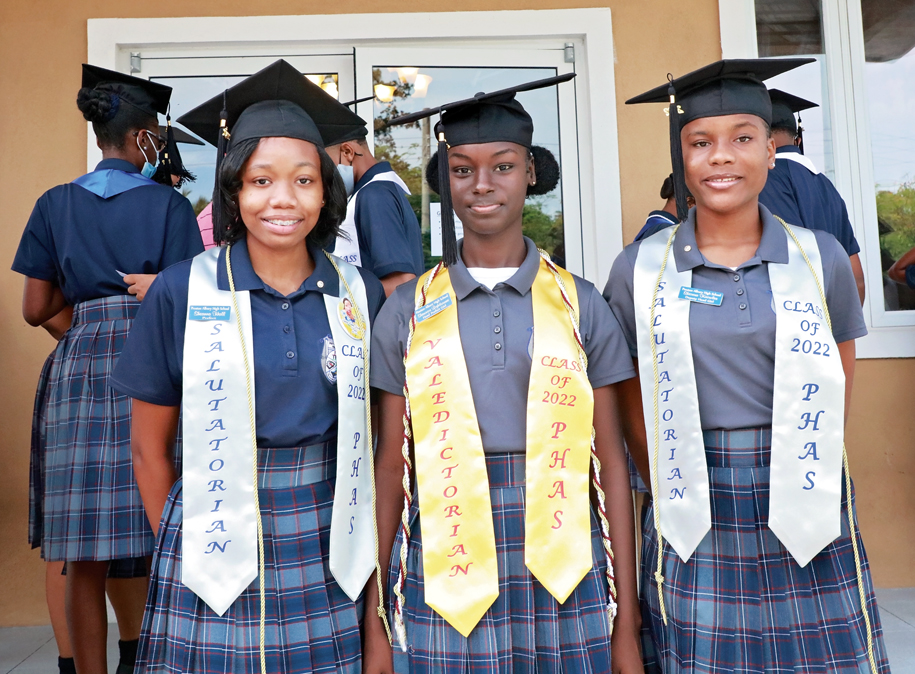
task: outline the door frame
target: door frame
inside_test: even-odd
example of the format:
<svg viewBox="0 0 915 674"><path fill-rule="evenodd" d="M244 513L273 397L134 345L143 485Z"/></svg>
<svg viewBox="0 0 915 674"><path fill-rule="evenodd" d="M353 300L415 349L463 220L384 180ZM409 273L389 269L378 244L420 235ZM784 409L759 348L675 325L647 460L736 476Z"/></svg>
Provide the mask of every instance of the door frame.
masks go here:
<svg viewBox="0 0 915 674"><path fill-rule="evenodd" d="M360 47L442 47L443 40L473 47L513 50L519 46L561 50L570 43L575 53L575 104L578 126L579 174L581 183L583 275L602 288L613 261L622 248L622 232L612 23L610 8L428 13L116 19L106 17L87 21L88 63L130 73L130 52L157 53L164 57L207 56L342 54ZM94 138L87 128L88 157L96 157Z"/></svg>

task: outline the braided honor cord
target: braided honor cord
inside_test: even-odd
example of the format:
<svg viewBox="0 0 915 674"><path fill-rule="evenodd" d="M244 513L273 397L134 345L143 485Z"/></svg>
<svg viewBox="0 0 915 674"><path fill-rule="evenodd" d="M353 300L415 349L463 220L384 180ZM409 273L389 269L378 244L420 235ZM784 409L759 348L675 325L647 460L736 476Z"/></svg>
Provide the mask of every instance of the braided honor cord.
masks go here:
<svg viewBox="0 0 915 674"><path fill-rule="evenodd" d="M593 477L592 481L598 500L598 513L601 529L601 537L606 559L606 575L609 591L609 595L607 608L610 634L612 635L614 622L618 609L616 601L617 597L613 564L614 560L605 503L605 496L600 477L601 465L595 449L595 432L592 425L591 434L590 452L593 469ZM541 257L552 274L558 286L564 303L567 309L575 340L578 347L579 360L582 367L582 372L587 372L588 359L582 344L579 327L579 318L570 300L563 280L553 262L545 251L539 250Z"/></svg>
<svg viewBox="0 0 915 674"><path fill-rule="evenodd" d="M410 445L412 438L411 413L408 386L405 376L403 392L405 399L405 410L403 418L404 431L402 448L403 468L402 486L404 501L400 529L403 540L400 551L397 578L393 589L394 597L394 628L402 651L406 652L407 648L406 631L404 619L404 610L405 598L403 592L407 571L407 554L411 533L409 522L410 510L412 503ZM428 290L436 276L446 267L440 262L429 274L421 289L421 296L415 306L409 325L409 331L403 359L405 370L407 366L407 359L410 351L416 323L416 311L426 304Z"/></svg>
<svg viewBox="0 0 915 674"><path fill-rule="evenodd" d="M233 307L236 317L237 328L241 346L246 382L247 400L253 452L253 494L258 542L259 572L259 645L260 666L261 674L267 674L265 650L265 620L266 616L265 597L265 560L262 519L259 502L258 460L258 451L256 435L256 422L254 402L251 381L251 365L248 360L246 345L242 325L241 315L239 311L231 263L231 243L226 247L226 266Z"/></svg>
<svg viewBox="0 0 915 674"><path fill-rule="evenodd" d="M867 632L867 646L868 658L872 673L877 674L878 670L873 649L872 627L868 611L858 544L857 539L857 532L854 520L852 497L852 488L847 454L845 445L843 440L842 457L848 503L848 521L855 565L859 598ZM800 251L814 278L820 296L826 322L831 334L832 328L830 315L824 291L814 268L799 240L788 224L776 215L777 220L781 223Z"/></svg>
<svg viewBox="0 0 915 674"><path fill-rule="evenodd" d="M654 524L658 542L657 564L655 574L660 610L663 623L667 626L667 617L663 594L663 587L664 579L662 573L663 549L664 543L661 527L658 496L659 492L658 478L659 444L659 428L660 416L658 399L660 388L657 353L657 346L653 327L650 338L653 375L653 423L654 435L651 478ZM681 225L677 224L673 227L667 242L661 267L653 290L650 314L650 326L655 326L655 309L657 302L657 296L667 265L671 247L676 233Z"/></svg>
<svg viewBox="0 0 915 674"><path fill-rule="evenodd" d="M377 495L375 479L374 460L368 461L370 473L372 505L372 517L374 540L374 556L377 586L379 597L376 611L384 626L389 643L393 640L384 605L384 594L382 574L379 557L379 537L377 523ZM369 374L370 370L368 324L359 307L354 295L333 256L325 251L323 252L334 268L345 289L346 294L351 298L354 315L357 326L361 333L363 360L364 388L366 392L370 392ZM364 395L367 441L366 446L373 452L374 446L372 430L371 395Z"/></svg>

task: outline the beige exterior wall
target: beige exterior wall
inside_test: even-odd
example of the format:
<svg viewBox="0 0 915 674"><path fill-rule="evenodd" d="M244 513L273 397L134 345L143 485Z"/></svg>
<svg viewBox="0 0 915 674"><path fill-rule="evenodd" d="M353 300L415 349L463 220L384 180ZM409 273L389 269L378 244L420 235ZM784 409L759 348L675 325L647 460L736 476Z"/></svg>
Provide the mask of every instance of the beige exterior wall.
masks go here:
<svg viewBox="0 0 915 674"><path fill-rule="evenodd" d="M44 566L37 553L27 546L28 458L30 423L35 385L43 359L54 346L50 337L22 321L20 306L22 277L8 270L34 201L47 189L84 173L86 160L85 125L75 106L81 63L87 58L86 23L89 18L167 17L177 10L183 16L240 16L252 14L301 15L346 12L403 12L403 2L352 0L334 5L310 0L277 0L255 3L238 0L187 0L178 4L126 3L121 0L25 0L0 3L0 91L0 202L2 206L0 248L0 442L0 576L6 579L0 598L0 626L48 623L43 584ZM649 110L622 106L624 99L662 81L670 68L680 74L720 57L717 0L614 0L608 3L568 0L503 0L498 9L550 9L609 6L613 13L624 234L628 242L639 229L648 211L659 206L658 189L668 167L666 118ZM909 382L915 381L915 361L864 361L859 363L848 444L857 485L861 522L878 586L915 585L915 571L910 564L915 528L915 492L909 487L915 468L912 438L915 426ZM446 3L417 0L409 4L411 11L442 11ZM482 0L464 0L460 11L491 10L496 7Z"/></svg>

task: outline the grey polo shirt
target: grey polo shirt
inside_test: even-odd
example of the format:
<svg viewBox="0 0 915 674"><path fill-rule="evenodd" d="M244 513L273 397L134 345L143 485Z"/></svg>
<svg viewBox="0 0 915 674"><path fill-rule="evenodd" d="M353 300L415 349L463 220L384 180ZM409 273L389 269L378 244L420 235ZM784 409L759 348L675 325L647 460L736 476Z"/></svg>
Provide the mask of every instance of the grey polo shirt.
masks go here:
<svg viewBox="0 0 915 674"><path fill-rule="evenodd" d="M531 365L530 349L533 332L532 285L539 268L539 255L532 241L526 238L527 252L525 260L512 277L490 290L473 279L461 260L449 270L457 301L459 330L485 452L523 452L525 448L527 399ZM588 360L588 377L594 389L634 377L635 371L619 324L592 283L575 277L580 313L580 330ZM373 326L371 364L371 386L402 396L405 376L403 358L414 301L416 279L399 286L385 303Z"/></svg>
<svg viewBox="0 0 915 674"><path fill-rule="evenodd" d="M767 264L787 264L789 242L782 226L765 207L759 205L763 228L760 244L755 255L735 270L706 261L695 241L695 208L678 231L672 247L678 271L693 270L692 287L724 293L724 298L720 306L691 303L689 323L702 429L730 429L771 426L772 414L776 322ZM814 230L822 260L826 296L835 339L839 343L865 335L867 331L848 255L836 239L827 232ZM620 323L633 357L638 356L633 301L633 272L640 244L636 242L626 247L615 261L603 294Z"/></svg>

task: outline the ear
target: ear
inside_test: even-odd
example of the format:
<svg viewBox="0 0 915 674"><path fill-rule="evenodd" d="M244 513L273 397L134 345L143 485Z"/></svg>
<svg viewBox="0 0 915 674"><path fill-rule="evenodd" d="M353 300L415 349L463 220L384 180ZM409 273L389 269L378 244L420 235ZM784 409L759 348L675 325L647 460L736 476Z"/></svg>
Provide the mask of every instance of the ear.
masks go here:
<svg viewBox="0 0 915 674"><path fill-rule="evenodd" d="M532 186L536 185L537 179L536 169L534 156L532 154L528 159L528 184Z"/></svg>
<svg viewBox="0 0 915 674"><path fill-rule="evenodd" d="M775 159L776 155L776 150L775 139L769 136L767 144L767 151L768 155L767 160L767 166L770 168L774 168Z"/></svg>
<svg viewBox="0 0 915 674"><path fill-rule="evenodd" d="M342 143L340 147L341 157L346 158L350 164L354 160L356 152L351 143L348 141L343 143Z"/></svg>

